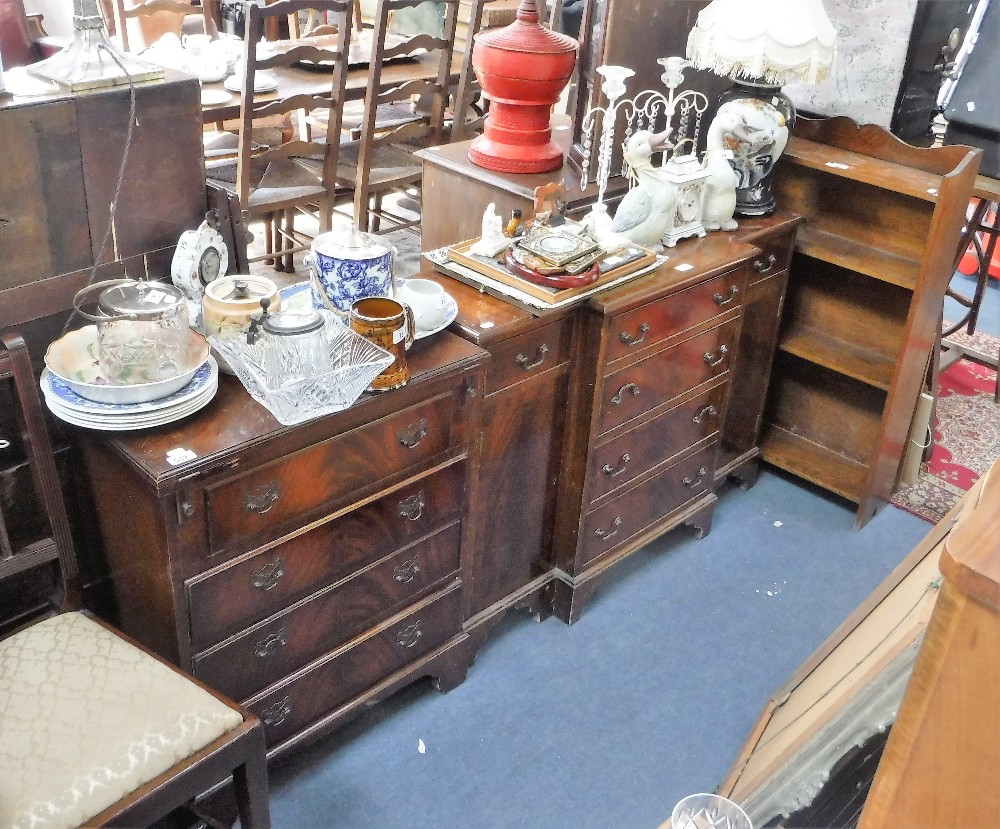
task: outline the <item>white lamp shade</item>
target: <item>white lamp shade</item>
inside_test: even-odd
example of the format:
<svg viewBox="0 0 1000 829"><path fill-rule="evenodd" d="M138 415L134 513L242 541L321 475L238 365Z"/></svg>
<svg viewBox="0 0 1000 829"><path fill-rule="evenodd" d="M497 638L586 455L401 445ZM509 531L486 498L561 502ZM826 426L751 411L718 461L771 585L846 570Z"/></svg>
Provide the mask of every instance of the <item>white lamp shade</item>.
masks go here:
<svg viewBox="0 0 1000 829"><path fill-rule="evenodd" d="M687 56L696 68L710 70L719 75L733 78L760 79L777 86L794 81L816 82L825 78L835 57L836 31L825 11L821 0L713 0L699 15L688 40Z"/></svg>

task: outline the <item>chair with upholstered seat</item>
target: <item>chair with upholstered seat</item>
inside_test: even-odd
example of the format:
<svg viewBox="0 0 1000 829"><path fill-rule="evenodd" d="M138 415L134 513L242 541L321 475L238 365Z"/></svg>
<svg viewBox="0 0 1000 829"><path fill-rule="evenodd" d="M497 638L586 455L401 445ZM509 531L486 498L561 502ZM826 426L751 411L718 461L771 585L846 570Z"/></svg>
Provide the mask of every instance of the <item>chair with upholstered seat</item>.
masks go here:
<svg viewBox="0 0 1000 829"><path fill-rule="evenodd" d="M295 211L308 205L318 205L320 233L329 229L336 183L341 115L347 75L347 59L354 11L353 0L281 0L265 7L248 4L244 58L245 68L236 162L206 165L209 181L237 193L241 207L253 218L273 219L275 226L274 242L259 259L273 260L276 270L294 271L293 254L309 247L294 228ZM277 100L255 99L252 91L258 74L277 67L289 66L304 60L332 65L329 88L322 94L300 94ZM290 42L262 57L256 49L268 19L296 15L309 9L317 10L338 31L335 38L305 38ZM262 145L253 127L264 120L321 107L328 112L325 134L299 137L288 131L276 142Z"/></svg>
<svg viewBox="0 0 1000 829"><path fill-rule="evenodd" d="M64 44L55 38L49 37L42 27L42 14L26 15L23 0L0 0L0 52L3 67L7 69L24 66L51 56L59 51Z"/></svg>
<svg viewBox="0 0 1000 829"><path fill-rule="evenodd" d="M41 537L0 513L0 584L6 635L0 647L0 826L57 829L81 826L148 826L184 807L201 794L224 784L231 775L243 829L269 829L265 738L260 721L246 709L226 699L81 609L80 578L36 379L23 338L7 330L0 353L0 391L16 401L23 447L46 530ZM42 600L52 590L52 607Z"/></svg>

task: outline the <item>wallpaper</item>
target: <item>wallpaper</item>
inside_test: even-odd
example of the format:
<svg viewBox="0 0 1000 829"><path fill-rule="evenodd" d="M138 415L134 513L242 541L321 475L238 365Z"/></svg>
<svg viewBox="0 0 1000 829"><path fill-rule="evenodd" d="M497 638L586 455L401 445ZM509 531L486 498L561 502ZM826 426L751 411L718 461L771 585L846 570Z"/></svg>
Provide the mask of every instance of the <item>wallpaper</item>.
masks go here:
<svg viewBox="0 0 1000 829"><path fill-rule="evenodd" d="M918 0L824 0L824 7L838 31L836 60L828 78L818 84L798 83L782 87L798 108L823 115L846 115L861 123L872 123L889 128L901 79L910 35Z"/></svg>

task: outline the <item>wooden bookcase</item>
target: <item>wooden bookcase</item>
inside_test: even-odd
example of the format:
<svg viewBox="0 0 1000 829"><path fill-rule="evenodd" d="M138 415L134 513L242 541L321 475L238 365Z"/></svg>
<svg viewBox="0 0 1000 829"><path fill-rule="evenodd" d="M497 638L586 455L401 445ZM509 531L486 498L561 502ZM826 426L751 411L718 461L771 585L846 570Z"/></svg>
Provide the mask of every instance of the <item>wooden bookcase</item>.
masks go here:
<svg viewBox="0 0 1000 829"><path fill-rule="evenodd" d="M935 341L945 291L952 274L955 251L979 163L979 151L966 147L918 148L905 144L874 124L860 127L848 118L799 119L774 179L779 205L806 217L798 231L775 366L769 391L762 447L764 459L858 504L856 527L860 529L891 498L914 410Z"/></svg>

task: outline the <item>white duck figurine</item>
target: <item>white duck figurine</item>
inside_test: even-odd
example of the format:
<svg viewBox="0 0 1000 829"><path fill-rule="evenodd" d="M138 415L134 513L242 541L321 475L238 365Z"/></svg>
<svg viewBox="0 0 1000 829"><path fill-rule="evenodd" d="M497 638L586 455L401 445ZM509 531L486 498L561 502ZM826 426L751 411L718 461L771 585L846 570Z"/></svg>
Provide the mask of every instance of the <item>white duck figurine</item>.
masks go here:
<svg viewBox="0 0 1000 829"><path fill-rule="evenodd" d="M667 230L674 210L678 192L676 185L665 177L661 169L651 163L651 155L666 148L666 133L653 134L645 129L634 134L626 144L624 155L636 183L622 199L618 206L611 228L614 233L638 244L661 250L660 239Z"/></svg>
<svg viewBox="0 0 1000 829"><path fill-rule="evenodd" d="M705 168L708 172L708 177L705 181L705 198L702 204L702 223L706 230L735 230L739 226L733 216L736 211L736 188L740 179L732 165L733 152L731 147L727 146L727 138L732 135L741 135L742 117L735 108L727 108L723 105L713 120L705 139Z"/></svg>

